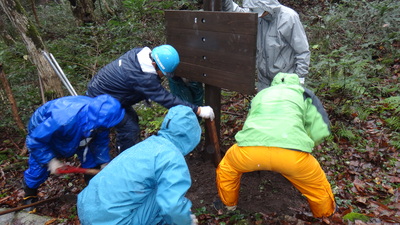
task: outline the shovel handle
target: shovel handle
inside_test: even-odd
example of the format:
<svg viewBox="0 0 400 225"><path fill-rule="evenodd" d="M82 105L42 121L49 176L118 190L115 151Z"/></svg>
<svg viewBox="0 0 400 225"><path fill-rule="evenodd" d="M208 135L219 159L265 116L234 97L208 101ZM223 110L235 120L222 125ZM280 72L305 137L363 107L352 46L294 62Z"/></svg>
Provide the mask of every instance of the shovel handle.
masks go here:
<svg viewBox="0 0 400 225"><path fill-rule="evenodd" d="M219 141L216 129L215 121L214 120L206 119L206 124L207 128L209 131L209 137L213 145L215 150L214 155L214 163L215 167L217 167L222 158L220 148Z"/></svg>
<svg viewBox="0 0 400 225"><path fill-rule="evenodd" d="M92 169L76 167L71 166L67 165L64 166L59 168L57 168L57 174L61 174L76 173L81 173L91 175L95 175L101 170L96 169Z"/></svg>

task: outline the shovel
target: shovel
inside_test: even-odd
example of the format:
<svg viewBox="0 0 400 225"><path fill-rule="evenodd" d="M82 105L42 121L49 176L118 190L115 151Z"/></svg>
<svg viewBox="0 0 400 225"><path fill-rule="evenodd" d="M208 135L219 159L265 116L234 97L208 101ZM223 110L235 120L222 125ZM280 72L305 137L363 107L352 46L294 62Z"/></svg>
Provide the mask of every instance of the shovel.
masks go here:
<svg viewBox="0 0 400 225"><path fill-rule="evenodd" d="M93 169L85 168L75 167L68 165L64 165L63 167L57 168L56 173L59 174L77 173L80 173L90 175L95 175L101 171L98 169Z"/></svg>
<svg viewBox="0 0 400 225"><path fill-rule="evenodd" d="M212 144L214 148L214 166L217 167L218 167L219 163L221 160L222 159L221 154L218 136L217 134L215 122L214 120L206 119L206 123L207 129L209 132L209 137Z"/></svg>

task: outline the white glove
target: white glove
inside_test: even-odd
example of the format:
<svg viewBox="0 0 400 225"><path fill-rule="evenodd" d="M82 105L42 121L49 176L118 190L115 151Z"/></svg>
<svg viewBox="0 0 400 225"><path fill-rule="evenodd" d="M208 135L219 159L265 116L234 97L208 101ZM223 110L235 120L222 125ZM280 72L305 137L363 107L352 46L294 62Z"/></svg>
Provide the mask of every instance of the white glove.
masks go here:
<svg viewBox="0 0 400 225"><path fill-rule="evenodd" d="M305 78L304 77L300 77L299 80L301 85L304 85L305 81Z"/></svg>
<svg viewBox="0 0 400 225"><path fill-rule="evenodd" d="M232 211L236 210L237 206L236 205L234 206L226 206L226 208L228 211Z"/></svg>
<svg viewBox="0 0 400 225"><path fill-rule="evenodd" d="M198 220L194 214L192 214L190 215L192 220L191 225L197 225L198 224Z"/></svg>
<svg viewBox="0 0 400 225"><path fill-rule="evenodd" d="M208 119L214 120L215 116L213 110L210 106L202 106L204 107L199 107L200 111L199 116L203 118Z"/></svg>
<svg viewBox="0 0 400 225"><path fill-rule="evenodd" d="M49 170L51 174L57 174L57 169L62 167L65 165L62 162L55 158L53 158L48 164L48 170Z"/></svg>

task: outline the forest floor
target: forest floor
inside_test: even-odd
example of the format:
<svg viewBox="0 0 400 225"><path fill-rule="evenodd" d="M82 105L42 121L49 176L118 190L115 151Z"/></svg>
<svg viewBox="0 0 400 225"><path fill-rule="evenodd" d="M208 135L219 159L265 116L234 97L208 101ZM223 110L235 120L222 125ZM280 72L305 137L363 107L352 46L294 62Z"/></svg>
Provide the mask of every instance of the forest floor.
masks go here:
<svg viewBox="0 0 400 225"><path fill-rule="evenodd" d="M336 148L323 144L312 153L319 161L333 187L336 200L339 206L337 215L330 220L331 224L400 224L400 205L399 200L400 190L399 186L400 158L398 149L390 145L391 131L384 127L384 123L378 115L371 114L365 121L356 121L357 117L350 119L346 118L349 126L357 128L357 135L371 143L366 149L358 150L356 144L344 139L335 140ZM275 172L261 171L244 174L241 181L241 187L238 208L234 213L225 215L218 215L216 210L212 208L212 203L217 197L217 192L215 184L215 167L209 154L200 146L186 157L192 180L192 185L187 194L193 205L192 209L197 216L200 224L309 224L323 224L320 220L313 219L306 199L283 177ZM27 166L27 155L24 149L25 137L4 128L0 128L0 175L0 208L11 209L22 205L23 192L22 185L23 173ZM39 187L39 200L56 198L54 201L42 204L37 207L36 215L50 217L45 224L64 224L71 225L80 224L76 212L76 196L85 186L83 175L75 174L58 176L51 175L47 181ZM222 153L226 151L234 142L234 136L241 128L247 113L248 102L252 97L233 94L224 97L222 104L221 134L220 141ZM342 217L352 211L369 217L369 222L362 222L358 220L354 223L343 221ZM295 2L291 7L300 13L312 4L317 4L322 1L286 1L280 3ZM344 119L330 113L335 106L335 101L323 101L332 122ZM394 71L385 81L389 83L398 83L400 76L399 70ZM75 157L67 161L74 166L80 165ZM15 221L9 224L43 224L42 222L24 223ZM337 148L343 150L339 153L335 152ZM7 216L0 215L0 219Z"/></svg>
<svg viewBox="0 0 400 225"><path fill-rule="evenodd" d="M211 149L204 146L204 134L202 140L195 150L186 157L192 180L192 185L186 196L193 202L192 210L198 215L200 224L236 224L240 221L247 221L241 224L280 224L285 223L290 224L317 223L320 221L312 218L306 199L283 177L279 174L267 171L260 171L244 174L241 183L241 189L238 208L232 215L219 215L212 205L217 198L217 192L215 182L215 168L213 158L213 154L205 149ZM54 201L38 205L36 215L51 217L46 224L80 224L76 212L76 196L85 186L83 175L79 174L58 175L51 175L47 181L39 187L39 201L56 197ZM23 173L27 166L27 155L24 151L24 139L16 133L14 138L9 131L3 131L5 135L1 138L0 152L9 151L9 149L19 149L19 152L9 152L9 160L5 161L0 167L2 175L0 182L2 189L0 200L0 207L7 209L21 206L24 193L22 187ZM222 106L223 115L220 131L221 151L223 155L234 141L234 134L241 128L247 113L249 97L234 93L230 93L224 99ZM77 158L65 159L70 165L81 166ZM32 217L33 221L39 217ZM113 150L111 155L115 156Z"/></svg>
<svg viewBox="0 0 400 225"><path fill-rule="evenodd" d="M260 171L244 174L241 180L241 185L238 208L234 213L219 215L212 205L217 198L217 192L215 182L215 168L212 154L205 150L203 132L203 140L195 150L186 157L192 180L192 185L186 196L193 202L192 210L198 217L200 224L325 224L320 220L313 218L306 200L284 177L277 173L266 171ZM397 164L389 171L394 176L383 175L378 167L359 163L350 157L365 157L351 152L345 155L329 156L329 146L320 146L315 153L317 158L324 158L333 157L328 161L320 162L329 180L335 184L336 199L340 201L338 213L330 220L330 224L350 224L343 222L342 217L352 211L351 206L343 202L352 202L359 205L358 211L363 212L371 217L376 217L371 224L379 224L383 221L391 221L398 222L399 206L394 199L398 199L398 190L386 185L387 191L377 186L370 187L371 181L354 179L353 175L365 173L374 177L374 181L383 177L391 182L398 183L400 179L395 177ZM39 187L39 200L57 198L53 201L38 205L36 215L52 217L46 224L80 224L76 211L76 196L85 186L82 174L69 174L59 176L51 175L47 181ZM0 208L9 209L21 206L24 193L22 187L23 173L27 166L27 156L24 150L24 139L18 134L13 134L6 130L1 130L0 145L0 155L7 157L0 166L0 186L2 187L0 199ZM223 99L220 134L220 142L222 155L234 142L234 136L241 128L247 113L249 97L234 92L226 93ZM335 171L335 164L339 158L349 160L350 164L341 171ZM375 161L384 162L385 158L377 157L371 153L367 155L369 161ZM76 157L65 160L73 166L81 166ZM387 145L386 155L395 154L396 150ZM376 134L375 130L367 127L365 133ZM342 142L342 148L352 149L347 142ZM373 139L379 138L380 142L386 142L388 138L379 136ZM391 202L385 206L378 202L391 200ZM353 187L348 186L349 181L354 183ZM359 166L363 166L363 171L358 170ZM29 223L14 223L10 224L31 224ZM325 148L327 152L320 150ZM368 169L373 169L373 173Z"/></svg>
<svg viewBox="0 0 400 225"><path fill-rule="evenodd" d="M243 175L238 208L236 214L245 217L249 217L247 223L262 224L256 222L257 218L252 219L250 215L257 213L264 218L264 223L268 217L276 221L286 221L295 220L297 225L299 220L295 218L300 214L309 221L314 221L311 216L307 201L286 179L279 174L273 172L263 171L248 173ZM51 175L49 178L39 189L39 200L49 199L56 197L54 201L48 202L37 206L36 214L29 219L25 218L25 223L14 216L14 220L12 224L25 224L35 224L39 221L43 221L43 217L37 217L37 215L46 216L47 220L47 224L80 224L76 214L76 196L85 186L82 174L70 174L61 176ZM215 167L212 160L212 155L198 148L186 157L192 179L192 185L187 194L187 198L191 200L193 204L192 210L199 215L200 224L220 224L221 221L229 222L229 217L218 215L212 204L217 198L217 192L215 184ZM14 164L2 165L2 177L0 181L3 196L0 199L0 206L4 210L21 206L24 193L22 186L23 173L26 166L26 161L24 158L21 162ZM78 159L66 159L68 163L76 166L80 165ZM22 139L18 144L23 147ZM11 217L6 219L10 221ZM5 218L5 215L0 217Z"/></svg>

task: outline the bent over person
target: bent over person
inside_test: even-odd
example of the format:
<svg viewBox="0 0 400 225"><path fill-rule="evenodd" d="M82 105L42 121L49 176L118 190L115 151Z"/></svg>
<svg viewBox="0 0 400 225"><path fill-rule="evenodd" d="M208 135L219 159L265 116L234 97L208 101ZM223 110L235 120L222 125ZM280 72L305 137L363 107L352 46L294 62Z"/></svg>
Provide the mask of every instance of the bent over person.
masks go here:
<svg viewBox="0 0 400 225"><path fill-rule="evenodd" d="M46 181L50 173L57 174L57 169L64 165L56 158L67 158L77 154L81 162L82 168L95 168L107 163L111 160L109 153L109 128L116 126L124 117L125 111L117 100L107 95L101 95L94 98L83 96L71 96L59 98L48 102L36 110L30 119L28 127L28 134L26 140L26 145L29 151L28 169L24 173L24 182L23 180L25 194L24 203L29 204L37 201L37 194L40 184ZM85 175L85 180L87 181L92 177Z"/></svg>
<svg viewBox="0 0 400 225"><path fill-rule="evenodd" d="M182 105L189 106L199 117L214 119L214 113L211 107L207 106L200 107L191 103L184 101L170 93L161 85L161 77L173 77L175 70L180 62L179 55L175 48L170 45L161 45L152 50L148 47L140 48L133 48L117 59L104 67L95 75L89 83L87 93L91 97L103 94L108 94L119 100L126 111L126 115L122 123L116 127L117 139L117 143L119 151L123 151L139 142L140 132L137 113L131 106L142 101L153 101L163 106L168 109L177 105Z"/></svg>
<svg viewBox="0 0 400 225"><path fill-rule="evenodd" d="M165 118L158 133L124 151L115 158L91 180L89 184L78 196L77 206L79 219L83 225L116 224L146 225L153 224L180 224L184 225L197 224L197 220L191 212L192 203L184 196L191 185L191 177L184 156L191 152L200 141L201 129L196 116L190 107L180 105L170 108Z"/></svg>
<svg viewBox="0 0 400 225"><path fill-rule="evenodd" d="M319 163L311 154L313 147L317 145L330 134L330 129L328 117L319 99L309 90L300 85L298 76L294 74L279 73L274 79L271 86L258 93L252 101L250 110L242 130L235 135L236 143L229 149L217 167L216 176L218 194L228 210L233 210L237 207L240 185L240 180L243 173L262 170L274 171L280 173L292 183L307 199L314 217L329 217L335 212L335 202L331 187Z"/></svg>

